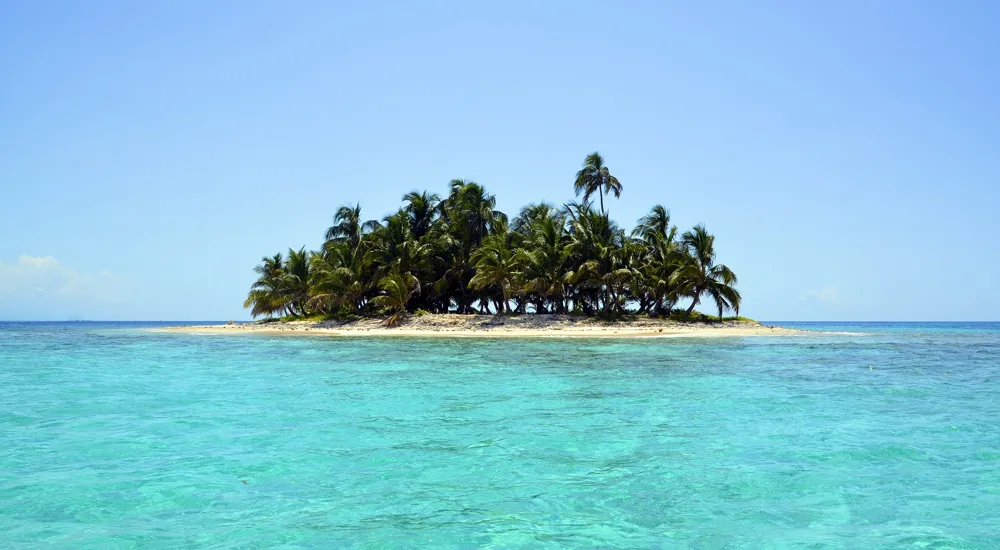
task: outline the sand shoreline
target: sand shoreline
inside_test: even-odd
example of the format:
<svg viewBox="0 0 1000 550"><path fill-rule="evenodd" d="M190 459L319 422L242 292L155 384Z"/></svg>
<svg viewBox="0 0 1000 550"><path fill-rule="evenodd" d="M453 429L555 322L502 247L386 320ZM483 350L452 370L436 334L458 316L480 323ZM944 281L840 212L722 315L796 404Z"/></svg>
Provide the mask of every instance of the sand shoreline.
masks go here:
<svg viewBox="0 0 1000 550"><path fill-rule="evenodd" d="M699 323L680 323L661 319L641 318L622 320L610 323L590 318L561 315L528 315L510 316L439 314L429 314L420 316L407 316L399 326L391 328L385 327L384 319L371 318L348 321L303 321L263 323L244 323L212 325L167 327L154 331L210 335L255 334L335 336L353 337L366 336L454 337L581 338L656 338L769 336L801 334L805 331L747 322Z"/></svg>

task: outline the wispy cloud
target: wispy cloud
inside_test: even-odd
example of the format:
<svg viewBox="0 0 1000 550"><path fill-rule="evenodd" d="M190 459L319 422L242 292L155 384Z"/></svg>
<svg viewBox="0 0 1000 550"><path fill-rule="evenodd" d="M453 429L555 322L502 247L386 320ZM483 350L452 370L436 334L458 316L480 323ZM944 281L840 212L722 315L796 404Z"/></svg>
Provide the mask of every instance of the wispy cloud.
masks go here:
<svg viewBox="0 0 1000 550"><path fill-rule="evenodd" d="M835 303L839 301L840 296L837 287L830 285L828 285L818 290L811 290L807 292L803 299L811 299L823 303Z"/></svg>
<svg viewBox="0 0 1000 550"><path fill-rule="evenodd" d="M82 273L61 264L51 256L38 257L21 255L16 263L7 264L0 261L0 297L26 303L41 301L48 303L63 301L79 302L80 300L102 302L117 302L121 300L119 280L108 271L102 270L95 273Z"/></svg>

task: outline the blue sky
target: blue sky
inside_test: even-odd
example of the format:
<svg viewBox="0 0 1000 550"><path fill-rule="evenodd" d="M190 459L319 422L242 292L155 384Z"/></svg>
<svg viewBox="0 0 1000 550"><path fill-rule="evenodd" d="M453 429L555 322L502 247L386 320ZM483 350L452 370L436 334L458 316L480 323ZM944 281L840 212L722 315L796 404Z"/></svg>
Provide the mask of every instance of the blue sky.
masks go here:
<svg viewBox="0 0 1000 550"><path fill-rule="evenodd" d="M989 2L884 1L725 3L609 2L441 3L225 2L5 2L0 14L0 319L243 319L241 304L259 258L293 246L317 247L338 205L359 202L372 219L390 213L411 188L443 192L450 178L472 178L497 194L500 209L513 213L526 202L571 200L573 175L587 153L598 149L624 185L622 198L610 204L611 215L629 227L656 202L668 206L681 229L703 222L717 237L720 259L738 273L746 314L764 320L995 320L1000 318L1000 222L995 208L1000 204L1000 8Z"/></svg>

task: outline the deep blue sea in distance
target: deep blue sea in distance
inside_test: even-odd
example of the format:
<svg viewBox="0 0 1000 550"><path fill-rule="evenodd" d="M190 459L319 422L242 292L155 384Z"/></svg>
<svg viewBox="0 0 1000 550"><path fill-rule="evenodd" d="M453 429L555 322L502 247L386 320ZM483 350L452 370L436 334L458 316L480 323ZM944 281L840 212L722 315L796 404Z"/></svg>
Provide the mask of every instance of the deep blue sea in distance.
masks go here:
<svg viewBox="0 0 1000 550"><path fill-rule="evenodd" d="M67 323L0 323L0 548L1000 548L1000 323L775 323L810 330L806 335L718 338L545 339L358 338L160 333L148 329L177 323Z"/></svg>

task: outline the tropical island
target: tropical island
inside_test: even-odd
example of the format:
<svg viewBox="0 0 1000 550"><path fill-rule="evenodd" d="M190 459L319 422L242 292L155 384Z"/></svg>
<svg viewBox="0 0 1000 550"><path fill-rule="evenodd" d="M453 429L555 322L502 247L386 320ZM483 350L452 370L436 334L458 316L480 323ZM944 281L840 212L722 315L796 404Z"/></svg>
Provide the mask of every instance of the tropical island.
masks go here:
<svg viewBox="0 0 1000 550"><path fill-rule="evenodd" d="M405 333L452 327L451 332L489 332L545 331L593 332L592 327L613 327L642 335L668 327L675 334L708 327L776 330L738 316L741 300L734 271L716 260L715 237L701 224L681 233L672 223L669 210L657 203L630 232L610 218L604 198L620 196L624 188L597 151L587 156L573 183L576 199L560 207L543 202L525 205L513 219L496 208L496 198L477 182L458 179L451 181L445 197L425 191L405 193L401 208L380 220L364 220L360 205L339 207L319 250L307 251L304 247L265 257L255 269L258 276L243 304L257 320L252 326L233 324L236 328L266 330L306 330L368 333L380 326L403 328ZM706 315L695 308L709 299L718 315ZM685 309L676 307L684 298L691 301Z"/></svg>

